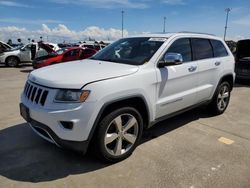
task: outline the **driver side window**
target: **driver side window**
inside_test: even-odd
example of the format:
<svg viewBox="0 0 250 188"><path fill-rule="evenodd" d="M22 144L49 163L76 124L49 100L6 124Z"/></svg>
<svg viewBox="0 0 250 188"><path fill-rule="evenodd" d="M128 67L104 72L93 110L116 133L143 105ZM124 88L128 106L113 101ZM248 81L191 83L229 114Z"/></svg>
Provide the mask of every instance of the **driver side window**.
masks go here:
<svg viewBox="0 0 250 188"><path fill-rule="evenodd" d="M169 48L166 53L177 53L182 55L183 61L184 62L188 62L192 61L192 53L190 39L186 38L181 38L183 39L177 39Z"/></svg>

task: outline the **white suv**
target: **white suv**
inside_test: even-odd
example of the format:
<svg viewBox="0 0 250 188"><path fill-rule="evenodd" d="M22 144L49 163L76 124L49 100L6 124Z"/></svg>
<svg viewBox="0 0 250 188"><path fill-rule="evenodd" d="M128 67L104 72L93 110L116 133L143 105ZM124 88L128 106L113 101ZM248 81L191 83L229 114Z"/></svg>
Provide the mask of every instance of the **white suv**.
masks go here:
<svg viewBox="0 0 250 188"><path fill-rule="evenodd" d="M31 72L22 94L20 108L21 114L35 132L43 138L59 146L76 150L85 153L88 149L93 149L98 156L107 161L116 162L127 158L133 151L139 143L143 130L166 118L206 103L214 114L222 114L228 105L235 77L234 68L234 58L226 44L219 38L211 35L190 33L173 33L171 34L155 34L120 39L102 50L90 59L68 63L54 65Z"/></svg>

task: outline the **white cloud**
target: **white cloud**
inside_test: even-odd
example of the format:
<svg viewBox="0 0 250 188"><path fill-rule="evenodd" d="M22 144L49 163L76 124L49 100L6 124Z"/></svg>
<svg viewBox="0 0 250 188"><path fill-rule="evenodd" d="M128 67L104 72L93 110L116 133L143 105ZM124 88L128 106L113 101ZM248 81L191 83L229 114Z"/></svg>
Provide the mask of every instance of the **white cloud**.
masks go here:
<svg viewBox="0 0 250 188"><path fill-rule="evenodd" d="M4 6L15 7L30 8L32 8L32 6L21 3L19 3L12 1L0 1L0 5Z"/></svg>
<svg viewBox="0 0 250 188"><path fill-rule="evenodd" d="M145 2L145 0L137 1L137 2L130 0L73 0L75 1L69 0L50 0L51 2L63 4L70 4L81 5L85 5L90 7L99 8L106 8L110 9L115 8L126 8L143 9L148 7L148 6Z"/></svg>
<svg viewBox="0 0 250 188"><path fill-rule="evenodd" d="M229 40L237 41L242 40L247 38L241 35L236 35L234 36L229 36L228 35L227 40Z"/></svg>
<svg viewBox="0 0 250 188"><path fill-rule="evenodd" d="M42 25L41 29L37 30L29 30L25 28L20 28L15 26L1 27L0 28L0 40L6 41L11 38L14 42L17 38L20 38L24 40L22 41L27 41L28 38L39 40L40 36L41 36L46 40L48 36L49 41L54 42L61 42L65 41L70 42L76 42L82 40L88 40L88 38L91 38L97 40L115 40L120 38L121 36L122 31L118 29L110 28L108 29L100 28L96 26L91 26L79 31L70 30L66 25L60 24L57 27L53 28L49 28L46 24L42 24ZM128 36L128 31L124 29L124 36Z"/></svg>
<svg viewBox="0 0 250 188"><path fill-rule="evenodd" d="M182 0L163 0L162 2L169 5L185 5L186 3Z"/></svg>
<svg viewBox="0 0 250 188"><path fill-rule="evenodd" d="M241 18L237 20L235 20L232 22L239 25L250 26L250 15L248 15L246 16Z"/></svg>

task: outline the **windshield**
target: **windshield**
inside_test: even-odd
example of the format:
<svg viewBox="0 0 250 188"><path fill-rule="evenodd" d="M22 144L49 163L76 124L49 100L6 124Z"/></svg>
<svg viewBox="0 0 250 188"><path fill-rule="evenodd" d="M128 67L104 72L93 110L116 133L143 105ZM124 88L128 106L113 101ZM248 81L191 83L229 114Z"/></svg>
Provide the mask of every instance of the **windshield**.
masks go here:
<svg viewBox="0 0 250 188"><path fill-rule="evenodd" d="M55 52L59 55L63 54L64 52L68 50L68 48L62 48L58 50Z"/></svg>
<svg viewBox="0 0 250 188"><path fill-rule="evenodd" d="M164 42L167 38L159 38L139 37L137 38L129 38L121 39L113 43L102 50L90 59L92 59L106 61L108 61L120 63L134 65L141 65L150 60L151 58Z"/></svg>

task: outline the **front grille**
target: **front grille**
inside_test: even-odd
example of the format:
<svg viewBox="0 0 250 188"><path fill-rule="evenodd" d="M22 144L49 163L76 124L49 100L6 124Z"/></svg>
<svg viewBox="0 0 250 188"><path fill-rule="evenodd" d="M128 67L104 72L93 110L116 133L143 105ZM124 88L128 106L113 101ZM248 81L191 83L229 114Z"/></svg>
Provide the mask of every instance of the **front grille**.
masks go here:
<svg viewBox="0 0 250 188"><path fill-rule="evenodd" d="M38 104L42 106L44 106L45 103L48 95L49 91L39 86L32 84L28 82L27 81L24 89L24 94L27 99L32 102L36 104Z"/></svg>

